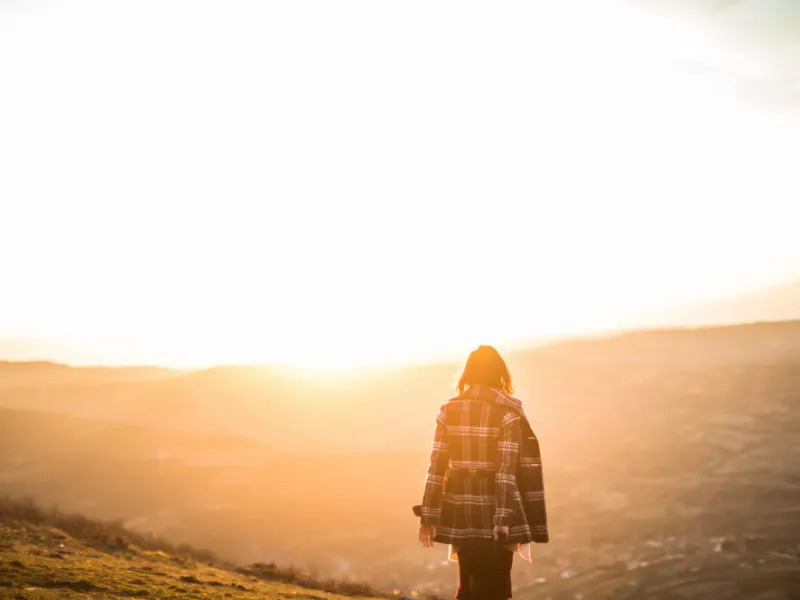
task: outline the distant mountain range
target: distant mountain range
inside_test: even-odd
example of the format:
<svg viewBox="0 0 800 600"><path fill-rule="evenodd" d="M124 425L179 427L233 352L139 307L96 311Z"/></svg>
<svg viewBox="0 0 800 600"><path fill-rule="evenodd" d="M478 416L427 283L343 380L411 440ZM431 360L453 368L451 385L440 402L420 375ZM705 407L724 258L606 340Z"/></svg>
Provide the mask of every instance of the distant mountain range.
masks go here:
<svg viewBox="0 0 800 600"><path fill-rule="evenodd" d="M695 326L791 320L800 318L800 280L740 294L728 298L687 306L664 312L658 322L668 326Z"/></svg>

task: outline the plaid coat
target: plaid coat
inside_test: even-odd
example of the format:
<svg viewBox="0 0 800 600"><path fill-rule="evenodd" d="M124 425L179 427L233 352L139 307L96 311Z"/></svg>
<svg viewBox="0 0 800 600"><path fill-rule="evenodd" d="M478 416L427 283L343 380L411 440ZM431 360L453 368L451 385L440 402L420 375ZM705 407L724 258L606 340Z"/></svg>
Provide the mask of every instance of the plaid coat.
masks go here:
<svg viewBox="0 0 800 600"><path fill-rule="evenodd" d="M474 538L492 538L493 526L509 526L508 543L548 542L541 457L538 442L522 410L521 402L495 389L482 386L472 386L466 392L443 405L435 420L437 424L421 508L421 524L437 527L435 542L455 544Z"/></svg>

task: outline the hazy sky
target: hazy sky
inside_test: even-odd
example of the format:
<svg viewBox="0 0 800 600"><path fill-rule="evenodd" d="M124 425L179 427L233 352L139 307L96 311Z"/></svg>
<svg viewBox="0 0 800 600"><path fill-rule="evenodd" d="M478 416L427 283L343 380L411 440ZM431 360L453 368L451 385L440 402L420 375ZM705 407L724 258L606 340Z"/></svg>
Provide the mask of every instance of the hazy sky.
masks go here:
<svg viewBox="0 0 800 600"><path fill-rule="evenodd" d="M111 362L139 361L178 364L274 360L306 363L406 359L455 348L625 324L661 307L800 276L798 224L800 123L792 104L800 78L776 77L777 54L734 43L708 20L678 20L610 1L490 3L116 0L0 1L0 337L65 340ZM768 98L753 93L777 82L784 87Z"/></svg>

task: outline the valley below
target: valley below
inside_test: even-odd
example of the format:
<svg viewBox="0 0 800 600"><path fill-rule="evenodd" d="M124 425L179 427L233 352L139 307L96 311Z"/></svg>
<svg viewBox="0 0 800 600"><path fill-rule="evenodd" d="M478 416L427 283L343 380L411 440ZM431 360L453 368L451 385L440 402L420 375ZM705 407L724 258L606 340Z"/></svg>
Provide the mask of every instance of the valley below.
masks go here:
<svg viewBox="0 0 800 600"><path fill-rule="evenodd" d="M410 507L420 500L436 410L450 395L459 365L433 365L372 372L358 376L311 380L298 374L259 367L222 367L206 371L83 369L40 363L1 363L0 368L0 493L104 520L212 551L235 563L271 562L294 566L314 576L365 582L387 592L448 597L454 593L457 567L446 560L446 547L424 550L416 542L417 524ZM800 322L784 322L701 329L649 331L547 345L508 356L519 396L542 443L551 543L534 547L532 565L518 560L513 568L516 599L793 599L800 598Z"/></svg>

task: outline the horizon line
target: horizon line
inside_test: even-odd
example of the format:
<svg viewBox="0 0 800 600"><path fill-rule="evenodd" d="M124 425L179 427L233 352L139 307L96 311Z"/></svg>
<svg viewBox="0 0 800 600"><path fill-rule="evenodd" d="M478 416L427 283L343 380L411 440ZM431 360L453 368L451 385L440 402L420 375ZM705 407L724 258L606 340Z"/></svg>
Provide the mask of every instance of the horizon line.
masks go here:
<svg viewBox="0 0 800 600"><path fill-rule="evenodd" d="M70 369L101 369L114 370L123 369L155 369L180 373L208 371L227 368L274 368L289 371L315 372L390 371L435 365L445 365L460 362L455 358L450 358L392 363L356 363L345 365L301 365L293 363L277 361L267 362L222 362L196 366L173 366L155 363L113 363L75 362L44 358L23 358L19 359L0 357L0 365L45 365ZM690 325L656 325L622 328L605 328L579 334L568 334L561 336L549 336L510 343L513 347L505 351L506 356L519 354L571 342L599 341L646 333L689 332L695 331L800 323L800 317L794 318L761 319ZM0 338L0 343L7 340L15 338Z"/></svg>

